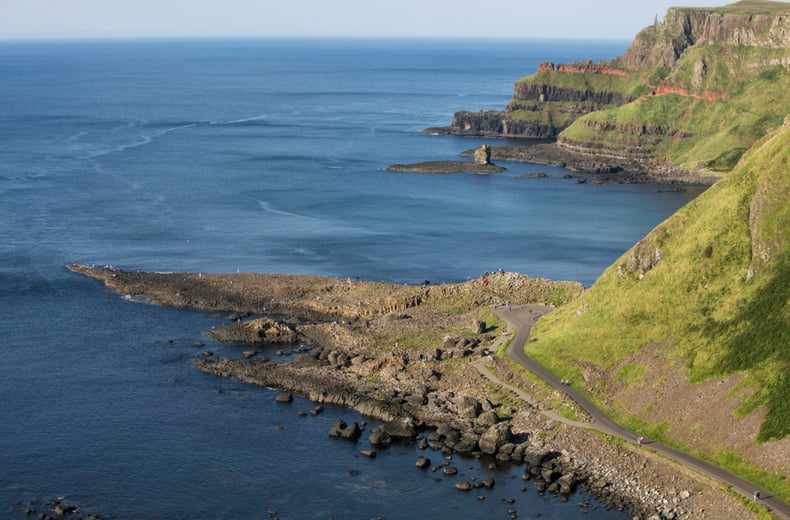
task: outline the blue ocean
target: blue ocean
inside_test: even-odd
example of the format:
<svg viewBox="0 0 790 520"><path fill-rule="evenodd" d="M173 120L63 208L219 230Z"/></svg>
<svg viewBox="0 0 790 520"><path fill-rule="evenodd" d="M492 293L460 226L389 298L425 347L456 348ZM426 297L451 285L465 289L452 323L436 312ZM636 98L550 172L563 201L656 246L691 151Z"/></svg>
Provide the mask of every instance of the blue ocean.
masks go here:
<svg viewBox="0 0 790 520"><path fill-rule="evenodd" d="M366 443L333 442L326 434L335 419L366 420L350 410L331 408L319 416L298 417L313 404L299 398L287 406L274 403L275 391L201 374L191 365L199 341L219 355L238 355L244 347L214 344L203 333L222 322L222 317L130 301L66 270L70 262L162 271L307 273L407 283L461 281L498 269L592 284L598 275L636 241L702 190L662 193L655 186L578 184L557 167L504 162L507 172L493 175L424 175L386 172L388 164L453 159L462 151L500 140L420 135L421 129L449 124L455 110L501 109L511 97L513 81L534 72L540 62L611 59L624 51L628 42L409 40L279 40L0 42L0 447L0 518L24 518L19 502L38 502L62 495L85 511L116 519L307 519L505 518L512 506L522 515L546 518L631 518L598 506L583 514L577 504L588 499L581 491L567 500L537 493L519 479L522 468L489 469L475 459L455 461L464 478L493 476L498 484L481 500L453 489L453 481L414 468L419 451L412 445L394 445L372 460L358 455ZM544 178L517 178L536 171L549 174Z"/></svg>

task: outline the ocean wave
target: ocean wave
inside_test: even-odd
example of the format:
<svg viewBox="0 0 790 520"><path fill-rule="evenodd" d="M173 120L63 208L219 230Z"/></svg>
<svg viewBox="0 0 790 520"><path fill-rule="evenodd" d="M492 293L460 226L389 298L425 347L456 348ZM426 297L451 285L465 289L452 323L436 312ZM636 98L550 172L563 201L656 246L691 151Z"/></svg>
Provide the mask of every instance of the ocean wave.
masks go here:
<svg viewBox="0 0 790 520"><path fill-rule="evenodd" d="M238 125L255 124L259 124L266 121L269 116L270 115L265 114L231 120L223 121L210 121L208 124L212 126L217 125Z"/></svg>
<svg viewBox="0 0 790 520"><path fill-rule="evenodd" d="M273 207L270 202L259 200L258 201L259 206L265 211L269 213L285 216L299 218L311 219L313 218L277 209Z"/></svg>
<svg viewBox="0 0 790 520"><path fill-rule="evenodd" d="M127 150L147 145L152 143L157 139L172 132L195 127L199 125L198 123L188 123L175 126L169 126L157 131L147 134L135 136L133 141L125 143L89 153L85 158L88 159L93 159L116 153L121 153ZM135 124L130 126L136 127Z"/></svg>
<svg viewBox="0 0 790 520"><path fill-rule="evenodd" d="M377 236L388 233L377 232L363 227L348 224L331 219L309 216L282 210L275 207L268 201L257 200L259 207L273 218L283 217L287 222L277 223L277 228L287 235L305 236L314 235L326 236L331 235L358 236ZM309 250L304 250L309 254Z"/></svg>

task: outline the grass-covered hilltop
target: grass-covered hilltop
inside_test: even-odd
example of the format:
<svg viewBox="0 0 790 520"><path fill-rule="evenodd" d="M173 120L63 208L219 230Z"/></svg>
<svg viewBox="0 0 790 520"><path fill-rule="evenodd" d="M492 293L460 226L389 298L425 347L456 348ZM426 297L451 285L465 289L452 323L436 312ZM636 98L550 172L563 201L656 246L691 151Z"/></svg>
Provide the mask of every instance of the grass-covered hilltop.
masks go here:
<svg viewBox="0 0 790 520"><path fill-rule="evenodd" d="M781 125L790 108L790 3L755 0L745 0L720 8L671 8L663 20L641 31L623 56L603 63L581 62L566 64L543 63L535 74L516 82L513 100L501 111L455 113L452 125L443 130L453 134L516 136L555 139L560 150L601 158L634 161L647 171L668 172L682 170L715 174L731 170L743 153L761 138Z"/></svg>

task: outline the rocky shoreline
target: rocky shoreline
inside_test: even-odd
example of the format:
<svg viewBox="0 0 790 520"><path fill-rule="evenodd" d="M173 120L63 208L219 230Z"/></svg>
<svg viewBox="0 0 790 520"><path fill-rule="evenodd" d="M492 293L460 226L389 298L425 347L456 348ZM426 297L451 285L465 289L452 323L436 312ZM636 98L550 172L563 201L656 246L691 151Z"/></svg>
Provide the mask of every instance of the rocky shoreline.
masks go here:
<svg viewBox="0 0 790 520"><path fill-rule="evenodd" d="M386 171L437 174L466 173L488 174L504 172L506 168L496 165L491 162L491 147L485 144L466 153L466 156L474 158L474 162L464 161L433 161L410 164L396 164L388 167Z"/></svg>
<svg viewBox="0 0 790 520"><path fill-rule="evenodd" d="M459 155L465 158L475 158L475 162L465 161L432 161L409 164L395 164L387 167L387 171L435 174L442 173L480 173L484 174L504 172L506 168L493 164L492 160L530 163L564 168L572 172L593 176L589 181L596 184L659 184L671 186L710 186L718 180L717 176L676 166L668 163L662 164L643 160L592 154L572 150L565 146L561 146L553 139L524 139L520 145L483 146L479 148L467 150ZM453 134L451 128L429 128L422 133L433 135L442 135ZM479 160L479 153L484 147L486 155L484 160Z"/></svg>
<svg viewBox="0 0 790 520"><path fill-rule="evenodd" d="M561 167L577 173L591 174L591 183L609 183L683 185L709 186L718 181L717 177L686 169L674 165L646 163L642 161L604 156L598 156L575 152L559 146L555 141L525 140L525 144L516 146L491 146L491 156L493 160L524 162ZM461 157L471 157L474 153L474 149L462 152Z"/></svg>
<svg viewBox="0 0 790 520"><path fill-rule="evenodd" d="M13 504L13 508L20 511L26 517L42 520L107 520L108 517L102 516L85 511L81 506L71 502L67 502L65 497L55 497L57 498L40 501L33 501L17 502Z"/></svg>
<svg viewBox="0 0 790 520"><path fill-rule="evenodd" d="M387 171L416 173L435 174L470 173L483 174L499 173L506 171L506 168L492 164L480 164L475 162L461 161L430 161L421 163L405 164L395 164L387 167Z"/></svg>
<svg viewBox="0 0 790 520"><path fill-rule="evenodd" d="M113 290L134 296L146 295L158 303L227 313L234 323L214 336L254 345L276 341L309 345L287 361L269 361L252 355L244 359L222 359L209 355L197 356L193 364L204 372L300 394L317 403L341 405L384 422L370 432L368 440L375 449L400 440L414 441L419 448L439 450L446 455L487 457L499 464L523 464L523 479L533 482L537 491L567 494L579 486L608 506L628 511L638 518L748 518L750 513L735 499L712 482L648 452L548 418L538 408L581 414L570 401L535 382L502 356L490 354L501 344L505 327L489 309L505 301L524 304L543 302L558 304L574 299L583 290L579 284L534 279L512 273L486 273L483 277L460 284L408 286L317 277L274 275L204 275L192 273L135 273L73 265L71 270L102 281ZM470 361L481 360L496 377L535 396L535 402L525 402L482 378ZM363 434L358 424L336 424L329 434L354 440ZM458 482L458 489L472 489L475 484Z"/></svg>

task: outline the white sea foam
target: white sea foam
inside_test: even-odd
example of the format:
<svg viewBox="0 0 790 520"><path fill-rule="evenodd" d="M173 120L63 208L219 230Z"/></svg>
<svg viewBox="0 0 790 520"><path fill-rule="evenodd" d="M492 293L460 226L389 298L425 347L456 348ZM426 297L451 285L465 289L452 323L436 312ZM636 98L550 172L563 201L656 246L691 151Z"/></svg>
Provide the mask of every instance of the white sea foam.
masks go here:
<svg viewBox="0 0 790 520"><path fill-rule="evenodd" d="M138 136L131 142L118 145L93 152L87 155L86 159L92 159L116 153L120 153L125 151L131 149L150 144L158 138L175 131L186 129L198 126L197 122L166 128L151 133Z"/></svg>
<svg viewBox="0 0 790 520"><path fill-rule="evenodd" d="M274 208L270 203L266 201L259 200L257 201L262 210L267 212L279 215L298 218L303 218L307 219L312 218L285 211Z"/></svg>
<svg viewBox="0 0 790 520"><path fill-rule="evenodd" d="M209 122L209 125L226 125L241 124L249 122L260 121L265 120L268 116L266 113L261 115L238 119L225 121L213 121Z"/></svg>
<svg viewBox="0 0 790 520"><path fill-rule="evenodd" d="M271 215L287 218L287 223L278 224L278 228L289 234L320 235L335 234L355 236L368 235L379 235L387 233L376 232L359 226L350 225L330 219L320 218L299 214L278 209L273 206L268 201L258 200L257 202L262 210Z"/></svg>

